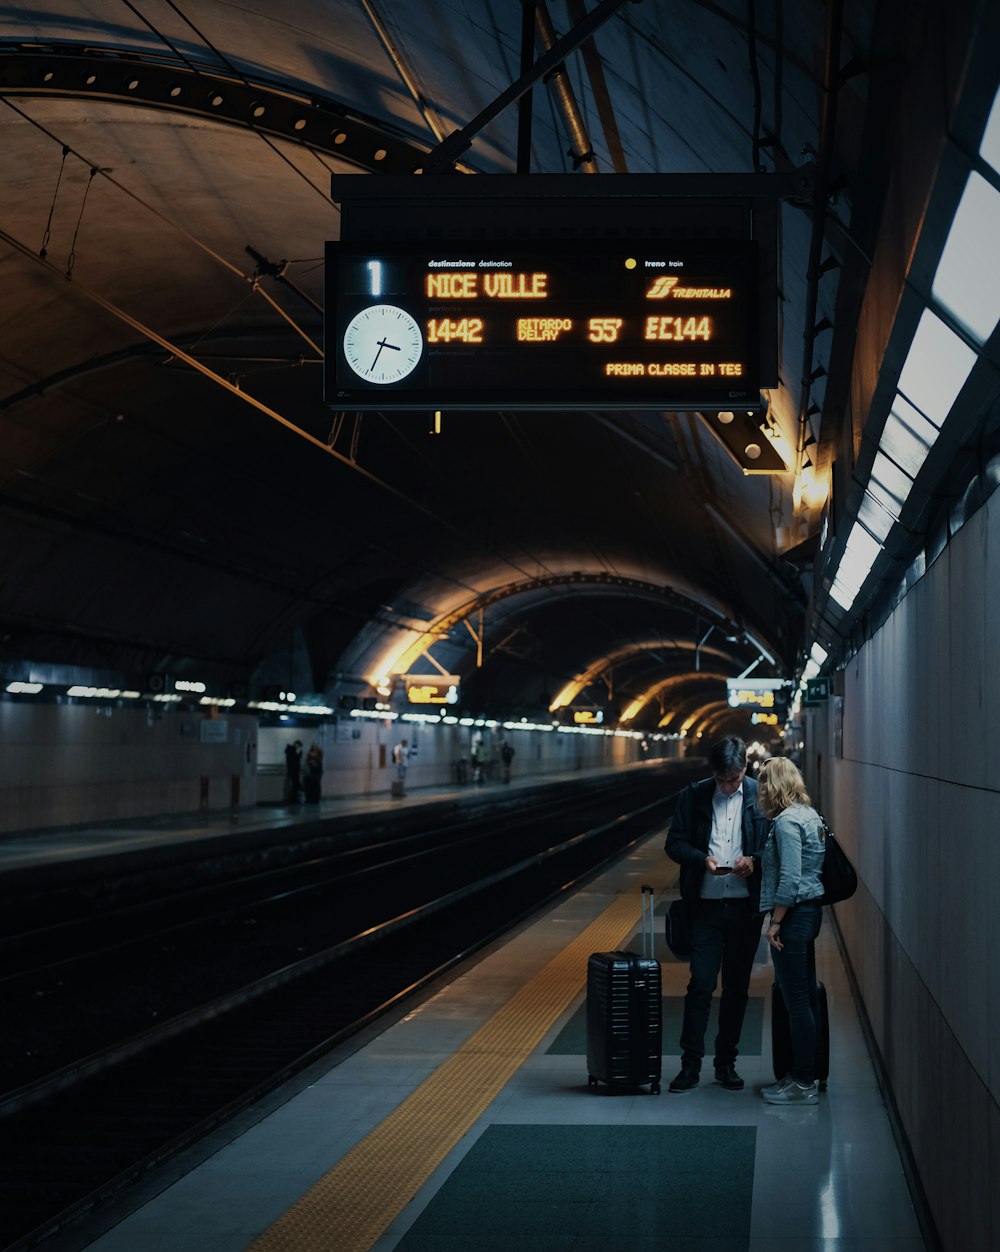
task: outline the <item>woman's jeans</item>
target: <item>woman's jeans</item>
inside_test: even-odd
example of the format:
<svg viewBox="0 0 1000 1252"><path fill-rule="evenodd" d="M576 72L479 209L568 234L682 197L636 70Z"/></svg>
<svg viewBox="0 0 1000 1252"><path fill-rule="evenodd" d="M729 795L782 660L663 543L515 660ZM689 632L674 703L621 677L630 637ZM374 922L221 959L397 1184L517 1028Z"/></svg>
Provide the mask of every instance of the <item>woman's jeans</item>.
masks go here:
<svg viewBox="0 0 1000 1252"><path fill-rule="evenodd" d="M787 1009L793 1058L791 1076L801 1084L811 1084L815 1079L818 1009L818 988L816 979L814 941L819 932L822 919L822 906L817 902L803 902L790 909L782 920L779 935L783 947L780 951L772 947L771 952L776 978Z"/></svg>

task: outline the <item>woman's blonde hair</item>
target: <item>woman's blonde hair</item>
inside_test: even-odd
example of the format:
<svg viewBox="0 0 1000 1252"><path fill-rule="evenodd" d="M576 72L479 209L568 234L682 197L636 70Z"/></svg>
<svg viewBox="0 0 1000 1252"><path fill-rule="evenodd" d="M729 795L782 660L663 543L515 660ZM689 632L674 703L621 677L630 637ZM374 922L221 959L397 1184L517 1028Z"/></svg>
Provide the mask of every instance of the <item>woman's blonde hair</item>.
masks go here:
<svg viewBox="0 0 1000 1252"><path fill-rule="evenodd" d="M790 759L783 757L772 757L763 763L759 776L758 803L768 818L772 818L789 806L795 804L809 805L811 801L806 789L801 773Z"/></svg>

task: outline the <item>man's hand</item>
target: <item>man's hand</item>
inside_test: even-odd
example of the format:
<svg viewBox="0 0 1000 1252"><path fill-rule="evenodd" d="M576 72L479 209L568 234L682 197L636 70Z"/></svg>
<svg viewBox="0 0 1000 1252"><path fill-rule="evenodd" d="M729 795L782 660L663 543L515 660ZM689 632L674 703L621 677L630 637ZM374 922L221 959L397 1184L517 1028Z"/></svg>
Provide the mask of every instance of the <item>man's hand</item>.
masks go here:
<svg viewBox="0 0 1000 1252"><path fill-rule="evenodd" d="M753 857L741 856L736 859L732 871L742 878L747 878L753 873Z"/></svg>
<svg viewBox="0 0 1000 1252"><path fill-rule="evenodd" d="M705 857L706 870L710 873L719 877L732 872L732 867L727 865L719 867L717 859L709 855Z"/></svg>

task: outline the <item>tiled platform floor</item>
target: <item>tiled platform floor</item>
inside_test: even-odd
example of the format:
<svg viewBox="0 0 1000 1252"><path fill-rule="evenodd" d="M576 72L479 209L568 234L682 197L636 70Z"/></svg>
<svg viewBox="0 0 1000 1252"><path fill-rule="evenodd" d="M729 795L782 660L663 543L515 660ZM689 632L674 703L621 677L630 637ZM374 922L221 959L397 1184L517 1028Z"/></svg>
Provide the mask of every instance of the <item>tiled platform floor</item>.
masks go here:
<svg viewBox="0 0 1000 1252"><path fill-rule="evenodd" d="M762 944L754 971L745 1050L737 1065L748 1086L740 1093L724 1091L705 1070L701 1087L683 1096L670 1095L665 1086L677 1068L677 1007L686 985L687 967L671 959L657 934L667 1005L663 1094L608 1094L588 1088L585 1056L566 1048L582 1038L579 1023L584 971L576 999L471 1130L372 1246L374 1252L486 1252L522 1248L537 1252L850 1252L924 1252L925 1246L829 921L818 940L818 968L830 998L832 1060L829 1089L815 1108L783 1109L763 1104L758 1090L772 1080L767 1006L772 976ZM641 881L667 890L676 878L657 835L605 874L479 957L420 1003L314 1066L309 1074L149 1179L129 1199L53 1245L53 1252L87 1247L99 1252L242 1252L622 892L635 892L637 917ZM335 1230L322 1246L338 1252ZM358 1204L377 1204L378 1197L359 1194Z"/></svg>

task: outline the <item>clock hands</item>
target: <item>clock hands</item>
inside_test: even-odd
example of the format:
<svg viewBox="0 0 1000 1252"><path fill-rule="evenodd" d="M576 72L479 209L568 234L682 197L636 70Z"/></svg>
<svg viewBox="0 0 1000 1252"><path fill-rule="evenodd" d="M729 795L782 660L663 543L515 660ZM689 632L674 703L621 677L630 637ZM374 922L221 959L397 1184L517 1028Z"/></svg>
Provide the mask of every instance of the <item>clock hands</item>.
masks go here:
<svg viewBox="0 0 1000 1252"><path fill-rule="evenodd" d="M423 338L420 326L408 312L393 305L374 304L360 310L351 318L344 333L343 352L347 365L355 375L376 386L393 385L412 372L420 360L423 348Z"/></svg>
<svg viewBox="0 0 1000 1252"><path fill-rule="evenodd" d="M384 338L377 341L378 345L378 349L370 370L373 372L380 356L382 349L387 347L396 350L401 350L399 346L387 342Z"/></svg>

